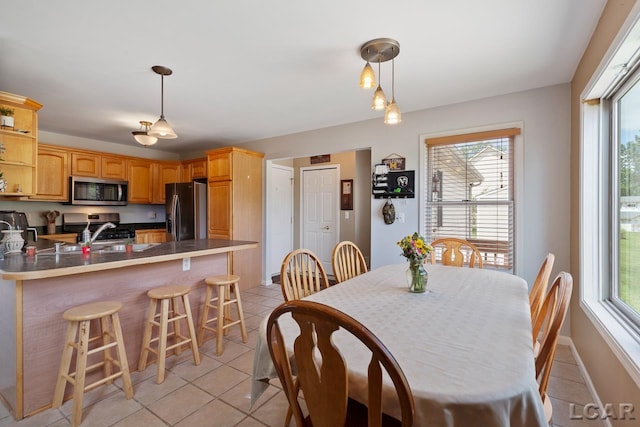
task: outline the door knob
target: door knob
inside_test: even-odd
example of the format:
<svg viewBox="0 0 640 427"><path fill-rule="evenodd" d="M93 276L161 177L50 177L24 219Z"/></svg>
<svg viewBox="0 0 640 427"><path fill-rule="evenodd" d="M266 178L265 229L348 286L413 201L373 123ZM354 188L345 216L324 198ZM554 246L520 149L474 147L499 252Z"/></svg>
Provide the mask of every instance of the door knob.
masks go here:
<svg viewBox="0 0 640 427"><path fill-rule="evenodd" d="M322 229L327 230L331 229L330 228L328 225L323 227L322 228Z"/></svg>

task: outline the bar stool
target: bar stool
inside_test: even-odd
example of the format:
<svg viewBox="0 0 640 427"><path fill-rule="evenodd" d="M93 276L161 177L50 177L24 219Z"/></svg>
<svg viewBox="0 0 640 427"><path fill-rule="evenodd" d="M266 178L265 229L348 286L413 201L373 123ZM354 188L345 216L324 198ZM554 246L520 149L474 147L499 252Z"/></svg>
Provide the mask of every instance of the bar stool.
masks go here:
<svg viewBox="0 0 640 427"><path fill-rule="evenodd" d="M223 350L223 334L227 334L227 329L239 323L240 325L243 342L247 343L247 335L245 326L239 289L238 285L239 277L235 275L222 275L220 276L212 276L205 279L207 286L205 298L205 303L198 333L198 344L203 345L205 330L211 331L215 333L217 338L217 355L220 356ZM230 304L236 304L238 319L234 320L230 315ZM216 316L209 319L208 314L210 308L217 310ZM212 298L214 286L217 286L217 296ZM216 322L215 328L206 325L212 322ZM235 297L231 299L231 292Z"/></svg>
<svg viewBox="0 0 640 427"><path fill-rule="evenodd" d="M168 285L149 290L147 294L150 299L150 303L143 338L142 349L137 370L142 371L146 368L149 352L156 354L158 363L157 380L158 385L164 381L165 373L165 363L167 352L173 349L176 355L181 353L183 345L190 343L195 365L200 365L200 359L196 339L195 330L190 307L188 295L190 288L186 286L174 285ZM179 322L186 318L188 329L188 337L181 334ZM152 339L152 326L159 327L158 336ZM174 344L167 347L167 340L170 336L174 338ZM174 331L168 335L168 326L171 322ZM180 313L178 305L181 300L184 313ZM158 302L160 302L160 311L156 314ZM152 348L151 344L157 342L156 349Z"/></svg>
<svg viewBox="0 0 640 427"><path fill-rule="evenodd" d="M82 419L82 406L84 392L106 383L112 383L114 379L122 377L126 399L133 398L133 392L120 323L118 313L122 306L121 302L113 301L105 301L86 304L70 308L63 313L63 318L69 322L63 353L54 394L52 407L57 408L61 406L67 381L74 386L73 399L72 426L78 426ZM101 367L103 368L104 378L85 386L86 372L90 372ZM87 356L103 351L103 360L87 367ZM91 320L98 320L100 334L90 337ZM76 372L69 373L74 347L76 351ZM89 342L102 341L102 346L89 349ZM118 361L111 357L111 347L116 347ZM119 367L119 372L112 373L112 368L114 364ZM115 338L115 342L110 341Z"/></svg>

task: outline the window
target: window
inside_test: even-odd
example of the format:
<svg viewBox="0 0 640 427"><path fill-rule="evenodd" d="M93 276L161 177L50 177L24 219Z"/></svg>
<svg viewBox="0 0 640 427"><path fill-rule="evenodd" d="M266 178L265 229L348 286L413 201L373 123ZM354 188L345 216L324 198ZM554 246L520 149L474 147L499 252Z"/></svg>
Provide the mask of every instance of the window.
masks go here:
<svg viewBox="0 0 640 427"><path fill-rule="evenodd" d="M431 190L427 192L426 215L425 219L427 239L431 241L441 237L455 237L464 239L476 245L482 254L485 267L503 269L513 272L514 256L514 169L513 153L514 136L520 134L520 128L507 129L427 139L427 180L426 187Z"/></svg>
<svg viewBox="0 0 640 427"><path fill-rule="evenodd" d="M640 196L640 74L637 72L607 100L612 133L610 176L611 211L610 218L612 242L610 260L612 274L608 296L610 302L636 324L640 324L640 241L640 209L638 205Z"/></svg>

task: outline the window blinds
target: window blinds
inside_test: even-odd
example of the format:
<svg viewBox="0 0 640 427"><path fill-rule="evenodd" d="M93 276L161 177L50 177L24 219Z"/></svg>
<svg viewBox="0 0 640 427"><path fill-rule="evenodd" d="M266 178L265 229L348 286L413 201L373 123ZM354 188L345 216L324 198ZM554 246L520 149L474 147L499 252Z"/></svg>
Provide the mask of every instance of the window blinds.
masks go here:
<svg viewBox="0 0 640 427"><path fill-rule="evenodd" d="M514 249L514 241L513 148L514 136L521 132L518 128L427 139L427 199L426 208L427 239L431 241L443 237L455 237L464 239L476 245L482 254L485 267L491 267L513 271Z"/></svg>

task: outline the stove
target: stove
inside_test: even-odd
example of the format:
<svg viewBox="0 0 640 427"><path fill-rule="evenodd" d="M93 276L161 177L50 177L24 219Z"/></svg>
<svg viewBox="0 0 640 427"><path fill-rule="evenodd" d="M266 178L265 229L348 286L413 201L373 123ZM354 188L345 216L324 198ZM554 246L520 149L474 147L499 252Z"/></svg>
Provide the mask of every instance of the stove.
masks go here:
<svg viewBox="0 0 640 427"><path fill-rule="evenodd" d="M98 213L94 214L74 213L63 213L62 230L65 233L76 233L78 236L78 241L82 241L82 233L89 222L89 229L92 233L105 223L110 222L116 225L116 227L103 230L95 241L107 241L122 242L123 240L135 237L135 229L133 225L120 225L120 213Z"/></svg>

